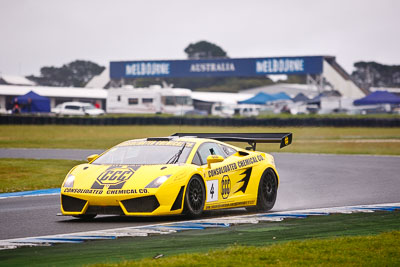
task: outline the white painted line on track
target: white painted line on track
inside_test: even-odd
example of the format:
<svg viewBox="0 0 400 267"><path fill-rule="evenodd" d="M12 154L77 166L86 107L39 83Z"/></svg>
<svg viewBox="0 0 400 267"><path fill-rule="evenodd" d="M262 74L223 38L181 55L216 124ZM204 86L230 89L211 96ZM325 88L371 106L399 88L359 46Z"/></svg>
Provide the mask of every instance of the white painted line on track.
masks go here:
<svg viewBox="0 0 400 267"><path fill-rule="evenodd" d="M305 218L309 216L325 216L331 214L338 213L347 214L364 212L389 211L400 210L400 203L388 203L384 204L364 205L311 209L277 212L253 214L204 219L158 224L132 227L128 227L94 231L44 236L20 238L14 239L0 240L0 250L9 249L14 249L20 247L45 246L61 243L80 243L91 240L97 240L116 239L120 237L135 237L139 236L144 237L155 234L169 234L187 230L202 230L208 228L218 228L229 227L236 224L253 224L261 222L272 222L281 221L287 218Z"/></svg>

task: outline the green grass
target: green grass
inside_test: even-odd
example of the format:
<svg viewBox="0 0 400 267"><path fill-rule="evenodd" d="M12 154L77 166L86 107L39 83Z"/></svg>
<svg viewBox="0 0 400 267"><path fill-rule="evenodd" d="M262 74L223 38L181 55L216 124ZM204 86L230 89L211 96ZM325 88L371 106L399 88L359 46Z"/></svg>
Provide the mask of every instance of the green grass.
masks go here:
<svg viewBox="0 0 400 267"><path fill-rule="evenodd" d="M132 266L271 266L308 266L323 265L334 266L338 265L357 266L395 266L400 264L400 247L399 243L400 235L399 231L372 236L350 237L335 238L328 240L313 240L289 242L288 243L269 246L258 247L242 246L231 246L226 249L213 251L206 253L201 253L185 254L171 257L156 259L149 258L138 261L122 261L121 263L109 264L96 264L92 266L113 266L117 267Z"/></svg>
<svg viewBox="0 0 400 267"><path fill-rule="evenodd" d="M294 136L293 144L281 150L281 152L326 153L361 154L396 155L400 155L400 128L345 128L323 127L307 127L303 128L297 127L280 128L274 127L221 127L189 126L140 126L136 125L130 126L67 126L7 125L0 125L0 147L5 148L68 148L105 149L129 139L159 136L167 136L176 132L292 132ZM257 146L258 150L270 152L279 151L277 144L261 144Z"/></svg>
<svg viewBox="0 0 400 267"><path fill-rule="evenodd" d="M21 191L41 189L54 188L60 187L63 180L70 169L74 166L83 162L80 161L64 160L45 160L23 159L0 159L0 193Z"/></svg>
<svg viewBox="0 0 400 267"><path fill-rule="evenodd" d="M171 264L175 266L190 265L217 266L256 265L275 264L290 265L294 264L313 265L321 264L326 265L333 264L394 265L400 262L400 211L384 212L349 214L338 214L327 216L314 216L304 219L289 219L282 222L274 222L242 225L238 225L228 228L184 231L168 235L157 235L146 237L123 238L109 241L92 241L80 244L62 244L51 247L37 247L0 251L0 266L35 266L46 265L81 266L87 264L117 264L121 266L136 264L140 266ZM150 259L159 254L164 254L163 258L156 260ZM392 233L384 232L397 231Z"/></svg>

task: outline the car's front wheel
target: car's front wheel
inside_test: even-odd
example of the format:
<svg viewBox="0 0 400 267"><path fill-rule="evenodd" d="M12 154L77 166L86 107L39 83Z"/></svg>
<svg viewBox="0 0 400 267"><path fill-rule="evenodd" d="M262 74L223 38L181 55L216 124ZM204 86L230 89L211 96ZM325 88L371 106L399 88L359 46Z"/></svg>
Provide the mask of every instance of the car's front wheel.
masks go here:
<svg viewBox="0 0 400 267"><path fill-rule="evenodd" d="M191 217L197 217L201 215L203 211L204 207L205 199L206 196L205 191L205 187L201 177L200 177L196 175L192 177L191 178L187 185L184 204L184 210L183 212L186 216Z"/></svg>

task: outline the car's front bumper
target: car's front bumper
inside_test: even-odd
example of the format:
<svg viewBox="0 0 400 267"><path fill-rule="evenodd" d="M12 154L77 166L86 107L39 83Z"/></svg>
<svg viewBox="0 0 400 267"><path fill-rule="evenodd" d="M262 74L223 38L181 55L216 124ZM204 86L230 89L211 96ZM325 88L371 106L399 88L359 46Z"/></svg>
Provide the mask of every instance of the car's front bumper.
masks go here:
<svg viewBox="0 0 400 267"><path fill-rule="evenodd" d="M164 190L154 189L150 189L143 193L136 192L136 194L134 189L131 194L119 194L107 195L106 192L87 193L74 191L67 188L61 188L61 211L63 215L69 215L76 216L86 214L113 214L133 216L155 216L179 214L182 213L183 206L184 186L168 187L168 193Z"/></svg>

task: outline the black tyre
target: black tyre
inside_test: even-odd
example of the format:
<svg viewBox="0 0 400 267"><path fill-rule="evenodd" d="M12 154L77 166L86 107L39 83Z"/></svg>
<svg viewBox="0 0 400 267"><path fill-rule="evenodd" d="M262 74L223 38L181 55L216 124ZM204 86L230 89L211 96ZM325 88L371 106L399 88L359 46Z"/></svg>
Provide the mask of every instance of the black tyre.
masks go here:
<svg viewBox="0 0 400 267"><path fill-rule="evenodd" d="M188 181L185 197L184 205L184 209L183 213L187 216L192 218L200 216L203 212L206 194L205 191L205 187L201 177L195 175Z"/></svg>
<svg viewBox="0 0 400 267"><path fill-rule="evenodd" d="M83 215L79 215L73 216L73 217L83 220L91 220L97 216L97 214L81 214Z"/></svg>
<svg viewBox="0 0 400 267"><path fill-rule="evenodd" d="M272 209L275 203L277 195L278 183L276 175L273 170L269 168L265 170L260 180L258 190L257 202L256 206L249 207L245 208L250 211L267 211Z"/></svg>

